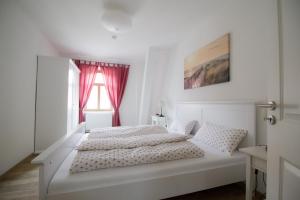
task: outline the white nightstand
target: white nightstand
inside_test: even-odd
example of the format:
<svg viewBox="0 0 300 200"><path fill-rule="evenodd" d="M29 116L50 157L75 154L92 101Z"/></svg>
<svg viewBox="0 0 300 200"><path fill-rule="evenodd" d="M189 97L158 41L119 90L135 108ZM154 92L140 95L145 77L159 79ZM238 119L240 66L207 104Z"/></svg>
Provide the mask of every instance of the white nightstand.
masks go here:
<svg viewBox="0 0 300 200"><path fill-rule="evenodd" d="M155 116L152 116L152 125L157 125L167 127L167 120L165 116L162 117L157 115L153 115Z"/></svg>
<svg viewBox="0 0 300 200"><path fill-rule="evenodd" d="M264 146L252 146L254 147L240 148L239 151L244 153L247 154L246 179L246 200L252 200L253 184L253 170L256 169L265 173L267 172L267 154L266 147Z"/></svg>

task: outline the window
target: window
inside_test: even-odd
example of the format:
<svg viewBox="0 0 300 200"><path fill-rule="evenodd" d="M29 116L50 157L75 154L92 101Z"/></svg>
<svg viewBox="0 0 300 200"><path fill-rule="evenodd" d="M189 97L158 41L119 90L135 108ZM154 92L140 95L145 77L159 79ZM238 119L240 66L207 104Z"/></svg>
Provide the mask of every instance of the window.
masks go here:
<svg viewBox="0 0 300 200"><path fill-rule="evenodd" d="M112 108L109 97L106 90L104 80L103 74L100 72L98 72L95 79L95 83L93 85L88 101L86 106L85 111L111 111L112 109Z"/></svg>

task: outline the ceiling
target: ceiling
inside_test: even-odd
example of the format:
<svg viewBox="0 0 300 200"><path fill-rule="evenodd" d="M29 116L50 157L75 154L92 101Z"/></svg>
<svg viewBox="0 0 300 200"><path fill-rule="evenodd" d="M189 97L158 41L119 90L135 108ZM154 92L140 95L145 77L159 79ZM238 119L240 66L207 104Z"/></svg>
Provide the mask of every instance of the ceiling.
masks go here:
<svg viewBox="0 0 300 200"><path fill-rule="evenodd" d="M150 46L168 46L173 45L184 38L188 32L193 31L193 28L213 9L213 5L220 4L221 1L215 0L115 0L24 0L18 2L21 7L41 30L62 55L77 58L91 58L95 59L100 58L125 59L129 60L139 57L144 57L147 50ZM112 39L113 34L104 29L101 25L100 19L104 10L116 6L124 9L133 16L133 29L126 33L120 34L116 40Z"/></svg>

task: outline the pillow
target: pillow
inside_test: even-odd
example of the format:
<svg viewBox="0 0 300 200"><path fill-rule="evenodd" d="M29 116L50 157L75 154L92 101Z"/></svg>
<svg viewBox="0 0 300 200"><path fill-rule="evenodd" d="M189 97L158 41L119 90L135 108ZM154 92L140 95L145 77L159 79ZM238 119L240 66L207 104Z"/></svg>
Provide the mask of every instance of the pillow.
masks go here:
<svg viewBox="0 0 300 200"><path fill-rule="evenodd" d="M185 125L185 134L187 135L191 135L192 134L192 130L193 130L197 123L197 121L195 120L193 120L189 122Z"/></svg>
<svg viewBox="0 0 300 200"><path fill-rule="evenodd" d="M184 132L185 132L183 127L181 123L176 119L171 123L171 124L168 129L169 132L174 133L180 133L184 134Z"/></svg>
<svg viewBox="0 0 300 200"><path fill-rule="evenodd" d="M211 123L209 122L204 122L200 129L199 129L194 137L194 139L198 140L222 152L232 154L232 153L237 147L242 140L247 134L247 131L242 129L237 129L229 128Z"/></svg>
<svg viewBox="0 0 300 200"><path fill-rule="evenodd" d="M169 128L168 127L169 132L181 133L184 134L189 135L193 132L192 131L197 123L197 121L195 120L190 121L186 124L185 125L176 119L171 123L171 124Z"/></svg>

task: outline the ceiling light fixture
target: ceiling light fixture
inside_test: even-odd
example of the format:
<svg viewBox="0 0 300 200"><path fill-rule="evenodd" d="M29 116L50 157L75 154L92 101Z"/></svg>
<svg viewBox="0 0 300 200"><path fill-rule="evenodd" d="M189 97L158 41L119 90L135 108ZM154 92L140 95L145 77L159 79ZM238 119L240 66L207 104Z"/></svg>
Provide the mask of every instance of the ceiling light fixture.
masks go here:
<svg viewBox="0 0 300 200"><path fill-rule="evenodd" d="M130 15L123 11L119 10L107 10L109 11L105 11L101 19L103 27L109 31L116 34L120 33L124 33L129 31L132 27L132 19Z"/></svg>

